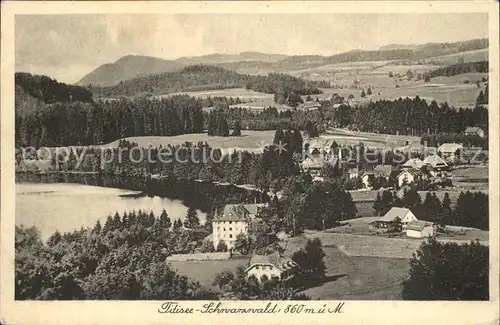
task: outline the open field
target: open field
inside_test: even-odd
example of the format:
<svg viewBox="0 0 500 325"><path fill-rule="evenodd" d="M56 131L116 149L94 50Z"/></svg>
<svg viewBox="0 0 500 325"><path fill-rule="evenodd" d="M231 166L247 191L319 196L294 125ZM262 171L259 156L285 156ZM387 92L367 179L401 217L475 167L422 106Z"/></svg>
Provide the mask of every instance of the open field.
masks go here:
<svg viewBox="0 0 500 325"><path fill-rule="evenodd" d="M242 107L258 111L270 106L277 107L278 111L290 109L288 106L275 103L274 100L274 95L255 91L243 88L229 88L227 89L199 91L185 92L181 92L154 96L158 98L166 97L170 96L184 94L194 97L200 98L215 97L239 98L245 103L237 105L232 105L235 106ZM212 108L206 108L206 110L210 110Z"/></svg>
<svg viewBox="0 0 500 325"><path fill-rule="evenodd" d="M488 60L488 49L473 51L427 59L425 62L435 61L443 65L427 64L402 64L395 61L365 62L332 64L288 72L295 76L311 80L327 80L343 89L337 88L322 89L325 93L317 96L321 98L329 98L335 93L347 98L351 93L355 100L362 104L371 101L375 101L383 99L392 100L399 98L412 97L418 96L428 101L436 100L438 103L446 101L454 107L472 107L480 91L475 84L475 81L487 76L487 73L471 73L448 77L438 77L432 78L430 83L426 83L422 80L418 81L414 79L409 81L403 79L409 69L415 74L422 74L444 66L458 63L459 58L463 57L465 62ZM366 90L369 86L374 94L363 99L360 95L363 88ZM396 75L391 78L389 76L389 71ZM353 88L356 81L357 87ZM465 84L466 79L469 83Z"/></svg>
<svg viewBox="0 0 500 325"><path fill-rule="evenodd" d="M308 238L320 237L324 245L323 249L326 255L325 260L327 280L318 286L306 289L302 292L314 299L341 299L364 300L384 300L401 299L402 281L408 277L409 267L409 258L412 254L405 254L404 258L368 256L353 256L345 254L345 249L340 249L334 245L334 241L325 239L333 236L331 234L324 234L322 236L315 233L292 238L288 242L285 254L289 255L304 246ZM351 236L350 239L355 241L367 236ZM372 247L368 250L381 249L385 250L384 246Z"/></svg>
<svg viewBox="0 0 500 325"><path fill-rule="evenodd" d="M195 261L173 262L169 262L173 269L176 269L179 275L186 276L192 279L200 282L202 286L219 291L219 287L211 286L215 275L225 269L228 269L234 272L236 268L240 266L244 267L248 267L248 258L241 259L234 259L219 261Z"/></svg>
<svg viewBox="0 0 500 325"><path fill-rule="evenodd" d="M448 65L454 64L458 62L459 58L463 58L465 62L472 62L488 60L488 49L482 49L452 54L436 57L428 60L440 62L438 63Z"/></svg>
<svg viewBox="0 0 500 325"><path fill-rule="evenodd" d="M416 137L403 135L392 135L364 132L352 131L344 129L332 128L319 137L333 139L339 144L355 144L362 142L367 146L380 148L381 147L388 147L403 146L407 140L414 144L420 144L420 137Z"/></svg>
<svg viewBox="0 0 500 325"><path fill-rule="evenodd" d="M141 147L175 145L180 145L186 142L190 142L195 144L201 141L207 142L210 146L222 149L234 149L238 148L250 151L258 151L262 149L263 144L270 144L274 141L275 130L264 131L242 130L242 135L238 137L209 136L205 133L189 134L174 136L151 136L129 137L124 139L135 142ZM356 144L362 142L367 145L374 147L396 146L403 146L406 140L410 140L414 143L419 143L420 137L402 136L357 132L340 129L331 129L326 133L321 135L320 138L325 138L334 139L339 145ZM119 139L104 146L117 147Z"/></svg>
<svg viewBox="0 0 500 325"><path fill-rule="evenodd" d="M368 228L370 223L378 219L378 217L373 217L373 209L372 211L372 215L368 217L363 217L344 221L341 226L340 226L326 230L325 232L349 235L355 235L378 236L381 238L387 238L387 234L376 234ZM461 240L459 241L468 240L472 240L489 241L489 231L484 231L474 228L455 226L446 226L447 233L438 233L438 240L448 241ZM391 239L404 239L415 240L406 237L403 233L399 236Z"/></svg>
<svg viewBox="0 0 500 325"><path fill-rule="evenodd" d="M324 300L329 299L370 300L395 300L402 299L402 282L408 277L409 271L409 263L408 259L383 258L369 257L350 257L344 254L338 249L334 247L325 247L324 250L326 254L325 260L325 264L327 268L327 281L320 285L315 287L309 288L302 292L314 299L320 299Z"/></svg>
<svg viewBox="0 0 500 325"><path fill-rule="evenodd" d="M269 144L273 142L275 131L253 131L243 130L241 136L237 137L208 136L206 133L191 134L187 134L175 136L153 136L133 137L125 138L126 140L135 142L142 147L156 146L179 145L189 142L195 144L201 141L206 142L212 147L229 150L238 148L250 151L258 151L262 149L262 144ZM119 139L105 146L118 147Z"/></svg>

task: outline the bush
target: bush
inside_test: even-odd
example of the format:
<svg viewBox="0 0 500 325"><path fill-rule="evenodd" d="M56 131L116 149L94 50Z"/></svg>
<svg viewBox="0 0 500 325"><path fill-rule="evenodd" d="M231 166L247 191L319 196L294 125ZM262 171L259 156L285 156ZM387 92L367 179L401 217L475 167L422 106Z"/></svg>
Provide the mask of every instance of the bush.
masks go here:
<svg viewBox="0 0 500 325"><path fill-rule="evenodd" d="M217 246L217 247L216 251L219 252L227 252L228 250L228 248L226 244L223 240L220 240Z"/></svg>

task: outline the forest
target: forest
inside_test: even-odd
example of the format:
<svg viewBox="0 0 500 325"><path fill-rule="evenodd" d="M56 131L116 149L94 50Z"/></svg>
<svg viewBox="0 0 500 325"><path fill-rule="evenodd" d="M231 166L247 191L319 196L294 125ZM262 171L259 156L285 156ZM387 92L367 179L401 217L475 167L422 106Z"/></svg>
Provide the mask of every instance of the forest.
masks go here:
<svg viewBox="0 0 500 325"><path fill-rule="evenodd" d="M92 92L83 87L65 84L57 81L46 76L34 75L27 73L15 72L15 85L21 87L25 92L33 97L41 100L45 103L66 102L76 101L83 102L92 102L93 98Z"/></svg>
<svg viewBox="0 0 500 325"><path fill-rule="evenodd" d="M414 98L400 98L394 101L382 100L371 102L364 106L358 106L342 112L346 115L340 117L340 121L344 121L342 127L350 125L353 129L357 129L361 131L389 134L412 135L421 136L427 133L437 134L442 133L463 133L468 126L478 126L486 130L488 129L488 109L478 105L474 109L452 108L445 102L441 104L433 101L429 104L417 96Z"/></svg>
<svg viewBox="0 0 500 325"><path fill-rule="evenodd" d="M447 66L442 68L436 69L424 74L424 76L428 76L430 78L441 76L445 76L448 77L461 74L470 73L489 73L489 61L478 61L476 62L459 63Z"/></svg>
<svg viewBox="0 0 500 325"><path fill-rule="evenodd" d="M243 87L257 91L267 93L281 93L285 94L294 93L301 95L314 94L318 94L322 92L314 86L314 82L310 82L284 74L278 73L271 73L266 76L259 76L240 74L220 67L203 65L194 65L184 68L178 72L172 72L141 77L125 81L113 86L103 87L91 87L92 91L96 96L107 97L148 95L159 94L165 94L186 91L196 91Z"/></svg>
<svg viewBox="0 0 500 325"><path fill-rule="evenodd" d="M166 257L174 252L184 250L193 239L191 232L180 227L172 228L170 219L165 211L160 217L141 211L134 211L127 214L110 216L103 227L98 220L93 228L79 230L62 234L55 232L44 244L36 228L25 228L16 226L15 241L16 264L15 275L16 280L15 295L16 299L57 300L90 299L158 300L162 299L185 300L194 300L199 299L208 300L217 299L217 295L184 276L180 276L165 263Z"/></svg>

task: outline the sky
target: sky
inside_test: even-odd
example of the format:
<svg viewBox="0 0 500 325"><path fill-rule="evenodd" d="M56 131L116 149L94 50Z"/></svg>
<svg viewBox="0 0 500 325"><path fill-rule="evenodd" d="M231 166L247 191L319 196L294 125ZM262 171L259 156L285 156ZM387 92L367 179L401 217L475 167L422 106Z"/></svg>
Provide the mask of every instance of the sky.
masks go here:
<svg viewBox="0 0 500 325"><path fill-rule="evenodd" d="M429 42L449 42L488 37L488 22L486 14L400 14L198 14L154 15L148 14L126 15L17 15L15 22L15 49L16 71L44 74L66 83L74 83L102 64L111 63L128 54L153 56L167 59L216 53L232 54L247 51L293 55L331 55L355 49L373 50L387 44L421 44Z"/></svg>

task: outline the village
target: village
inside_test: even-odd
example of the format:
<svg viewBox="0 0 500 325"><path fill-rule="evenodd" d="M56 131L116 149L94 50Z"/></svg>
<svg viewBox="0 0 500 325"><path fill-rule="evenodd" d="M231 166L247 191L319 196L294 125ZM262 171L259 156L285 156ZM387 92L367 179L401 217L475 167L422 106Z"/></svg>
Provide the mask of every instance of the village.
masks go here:
<svg viewBox="0 0 500 325"><path fill-rule="evenodd" d="M432 237L444 242L455 242L475 238L487 244L487 232L476 231L472 228L449 225L439 216L442 212L439 198L437 210L412 209L396 203L378 211L375 207L387 191L396 200L404 201L408 192L413 191L424 198L432 193L441 193L454 192L460 176L455 176L455 171L478 170L487 178L487 151L459 143L443 143L436 147L414 144L408 139L403 146L380 145L376 146L365 146L358 141L358 145L346 144L340 145L327 135L311 138L304 132L303 159L299 162L302 173L310 176L313 182L322 183L329 179L342 179L357 204L373 204L374 208L367 214L358 214L357 218L343 221L333 228L318 232L305 230L305 238L322 238L323 246L328 242L348 256L365 256L399 258L410 258L423 240ZM217 277L216 271L227 272L228 266L243 265L246 278L262 284L270 280L290 282L302 272L301 267L291 256L298 238L292 237L284 231L264 234L269 238L269 247L258 252L250 250L250 241L262 237L255 236L253 223L259 223L264 216L261 212L269 208L269 203L226 204L217 214L212 223L212 233L201 239L191 253L170 255L166 260L186 275L193 275L188 269L203 268L204 263L210 263L213 277ZM371 241L372 245L389 244L383 241L388 239L391 245L401 245L402 249L397 252L381 247L382 252L365 248ZM463 131L469 136L484 138L485 132L480 127L468 127ZM386 150L392 153L391 160L384 162ZM279 191L270 195L280 199L283 194ZM368 242L361 245L355 244L361 237ZM364 159L360 159L359 145L364 153ZM471 189L485 190L486 186ZM433 214L432 218L421 213ZM211 285L210 280L204 284Z"/></svg>

